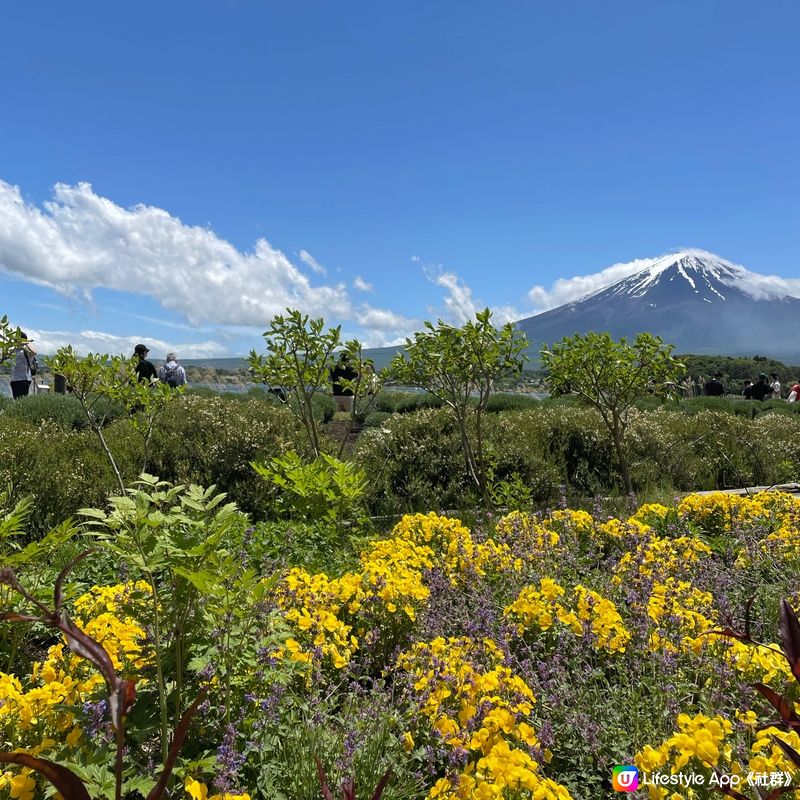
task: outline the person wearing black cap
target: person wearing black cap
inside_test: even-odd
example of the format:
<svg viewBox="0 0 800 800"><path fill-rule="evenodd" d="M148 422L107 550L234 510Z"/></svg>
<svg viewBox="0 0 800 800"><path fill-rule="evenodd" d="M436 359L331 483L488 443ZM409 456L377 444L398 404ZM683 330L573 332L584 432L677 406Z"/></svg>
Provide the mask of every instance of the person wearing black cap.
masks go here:
<svg viewBox="0 0 800 800"><path fill-rule="evenodd" d="M752 393L752 398L755 400L762 401L768 399L772 396L772 388L769 384L767 374L762 372L759 376L758 382L753 386Z"/></svg>
<svg viewBox="0 0 800 800"><path fill-rule="evenodd" d="M13 398L16 400L29 394L31 384L38 367L35 348L31 347L32 342L24 332L20 331L23 342L17 350L14 364L11 371L10 384Z"/></svg>
<svg viewBox="0 0 800 800"><path fill-rule="evenodd" d="M134 349L135 370L139 381L150 383L157 380L157 374L155 366L146 358L150 350L143 344L137 344Z"/></svg>

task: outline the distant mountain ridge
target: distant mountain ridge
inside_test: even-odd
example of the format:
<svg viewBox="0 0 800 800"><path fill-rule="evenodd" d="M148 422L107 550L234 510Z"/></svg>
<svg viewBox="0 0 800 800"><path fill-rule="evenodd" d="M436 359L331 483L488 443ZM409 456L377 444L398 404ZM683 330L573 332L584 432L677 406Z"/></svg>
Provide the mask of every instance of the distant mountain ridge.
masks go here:
<svg viewBox="0 0 800 800"><path fill-rule="evenodd" d="M517 327L525 333L530 343L529 354L535 356L541 347L577 333L609 331L615 338L630 337L645 331L658 335L684 353L732 355L766 354L796 363L800 360L800 299L786 293L778 280L749 271L706 251L688 250L644 261L644 266L634 273L580 299L517 322Z"/></svg>

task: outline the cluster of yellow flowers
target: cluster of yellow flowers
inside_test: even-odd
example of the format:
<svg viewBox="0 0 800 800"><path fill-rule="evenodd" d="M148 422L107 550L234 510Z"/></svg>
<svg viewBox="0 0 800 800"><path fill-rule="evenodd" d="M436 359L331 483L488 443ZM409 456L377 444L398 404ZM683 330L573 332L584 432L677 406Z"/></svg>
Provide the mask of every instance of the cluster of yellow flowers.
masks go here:
<svg viewBox="0 0 800 800"><path fill-rule="evenodd" d="M731 746L724 741L732 733L732 725L729 721L719 716L710 717L703 714L698 714L692 717L687 714L679 714L677 720L678 730L656 748L646 745L634 758L634 762L639 769L646 773L665 772L676 774L688 766L700 770L707 770L723 764L730 765L731 759ZM668 790L661 786L648 785L648 790L651 800L661 800L668 796ZM678 797L695 798L697 794L692 787L685 787L686 794Z"/></svg>
<svg viewBox="0 0 800 800"><path fill-rule="evenodd" d="M444 639L440 637L428 643L418 643L399 657L397 666L408 674L419 697L419 711L448 747L465 749L468 762L459 775L438 779L427 797L466 800L484 800L510 797L509 793L528 790L536 797L567 800L570 796L566 789L553 781L541 776L538 763L530 751L539 749L539 742L532 727L524 720L528 718L536 701L529 686L505 664L503 653L494 641L487 639L477 642L464 637ZM413 746L413 738L410 732L405 736L408 743ZM541 757L547 762L552 757L548 750Z"/></svg>
<svg viewBox="0 0 800 800"><path fill-rule="evenodd" d="M17 746L31 746L31 738L24 735L28 731L34 731L33 739L64 738L71 745L80 735L80 728L74 728L74 715L64 707L77 705L92 698L105 685L102 676L85 660L67 650L64 641L49 647L45 660L33 663L31 673L24 684L16 676L0 673L0 728L8 731L7 738ZM75 617L75 624L102 645L113 661L115 668L134 675L150 661L143 651L144 630L131 616L118 610L118 603L135 588L129 583L90 591L77 599L75 607L80 616ZM147 583L134 587L139 591L148 591Z"/></svg>
<svg viewBox="0 0 800 800"><path fill-rule="evenodd" d="M751 757L747 768L752 772L761 774L774 772L789 773L793 779L800 770L775 741L775 739L779 739L793 748L796 752L800 752L800 736L794 731L786 731L770 726L757 731L751 749Z"/></svg>
<svg viewBox="0 0 800 800"><path fill-rule="evenodd" d="M396 547L405 544L427 548L431 551L432 565L440 569L454 585L464 576L473 572L484 576L488 571L497 572L520 569L520 563L512 559L509 548L490 539L482 543L475 543L470 532L459 520L444 517L434 513L405 515L395 527L388 542ZM366 557L367 562L373 560L368 553Z"/></svg>
<svg viewBox="0 0 800 800"><path fill-rule="evenodd" d="M707 771L716 768L725 774L737 776L743 782L745 777L742 764L733 758L733 749L728 739L732 736L733 724L719 715L712 717L701 714L692 717L681 713L677 720L678 730L658 747L645 746L634 758L635 765L645 773L662 772L678 773L687 767ZM756 729L756 714L749 710L736 716L754 732L746 772L766 777L776 773L789 776L792 786L800 770L775 740L780 739L800 753L800 737L795 731L786 731L773 727ZM670 794L665 787L649 784L647 788L651 800L662 800L666 797L691 800L700 796L692 787L684 787L685 794Z"/></svg>
<svg viewBox="0 0 800 800"><path fill-rule="evenodd" d="M489 570L494 572L519 569L507 546L490 540L475 544L468 529L457 520L431 513L404 516L397 524L390 537L371 543L361 556L361 570L332 580L323 574L312 575L301 569L292 569L285 578L279 598L285 619L293 625L296 635L285 642L285 650L292 660L309 664L316 649L338 670L347 666L367 630L379 630L382 635L391 636L405 630L416 620L417 613L427 602L430 592L424 580L427 571L438 567L453 585L472 572L483 575Z"/></svg>
<svg viewBox="0 0 800 800"><path fill-rule="evenodd" d="M671 538L661 537L646 531L636 549L631 552L624 553L615 566L612 580L615 585L622 585L631 580L639 578L648 578L684 575L705 558L711 555L711 549L702 541L690 536Z"/></svg>
<svg viewBox="0 0 800 800"><path fill-rule="evenodd" d="M278 601L283 610L284 618L295 627L298 638L288 638L276 654L280 659L286 655L293 661L310 664L314 650L327 657L335 668L340 669L346 666L358 644L357 638L351 634L352 627L338 617L342 607L342 587L339 581L331 580L323 573L313 575L300 568L293 568L286 577Z"/></svg>
<svg viewBox="0 0 800 800"><path fill-rule="evenodd" d="M5 771L0 774L0 792L8 791L10 797L14 800L33 800L36 789L36 782L32 775L32 771L28 768L23 768L19 773L15 774L10 771Z"/></svg>
<svg viewBox="0 0 800 800"><path fill-rule="evenodd" d="M716 614L713 608L713 597L710 593L696 588L689 581L682 581L670 576L663 581L654 582L648 602L647 613L654 626L650 634L650 647L654 650L664 649L674 651L696 652L709 641L702 634L712 629L716 623Z"/></svg>
<svg viewBox="0 0 800 800"><path fill-rule="evenodd" d="M31 672L24 682L12 674L0 673L0 737L13 746L35 755L59 747L75 748L81 743L83 732L70 709L104 693L104 679L91 664L68 650L64 641L50 647L44 660L32 664ZM150 663L150 656L143 651L144 630L124 608L132 596L148 592L148 584L140 582L104 587L94 587L75 601L75 624L102 645L109 655L116 669L133 676ZM10 796L18 800L31 800L37 783L30 770L24 769L16 774L9 771L0 775L0 789L9 788Z"/></svg>
<svg viewBox="0 0 800 800"><path fill-rule="evenodd" d="M790 667L776 644L754 645L744 643L731 637L708 633L718 628L718 621L711 593L696 588L689 582L670 577L662 582L655 581L648 601L647 612L654 626L650 633L649 644L651 649L696 654L702 652L716 653L718 657L727 661L748 681L773 684L778 688L786 688L792 678Z"/></svg>
<svg viewBox="0 0 800 800"><path fill-rule="evenodd" d="M559 600L566 595L564 588L550 578L542 578L538 586L530 585L523 588L513 603L504 609L504 615L517 622L517 634L522 635L528 630L534 629L541 633L551 629L557 621L579 636L591 631L594 636L596 649L612 652L623 652L631 638L615 605L609 600L579 584L574 587L570 603L566 605Z"/></svg>
<svg viewBox="0 0 800 800"><path fill-rule="evenodd" d="M788 510L781 518L777 528L758 544L761 553L778 562L797 561L800 557L800 538L796 535L800 525L800 504ZM747 564L741 564L737 561L737 565L744 566Z"/></svg>
<svg viewBox="0 0 800 800"><path fill-rule="evenodd" d="M693 523L703 530L715 534L729 533L735 525L748 525L759 522L774 526L791 511L800 508L800 502L788 494L774 491L766 491L751 495L737 495L720 492L714 492L706 494L692 494L683 499L678 506L678 513L685 520Z"/></svg>
<svg viewBox="0 0 800 800"><path fill-rule="evenodd" d="M617 520L612 520L606 523L598 524L589 513L583 510L558 509L543 517L519 511L511 512L500 519L496 525L497 534L502 540L513 539L518 548L526 550L536 559L543 553L558 552L559 548L576 545L583 541L592 541L601 545L610 539L620 538L626 532L625 525Z"/></svg>

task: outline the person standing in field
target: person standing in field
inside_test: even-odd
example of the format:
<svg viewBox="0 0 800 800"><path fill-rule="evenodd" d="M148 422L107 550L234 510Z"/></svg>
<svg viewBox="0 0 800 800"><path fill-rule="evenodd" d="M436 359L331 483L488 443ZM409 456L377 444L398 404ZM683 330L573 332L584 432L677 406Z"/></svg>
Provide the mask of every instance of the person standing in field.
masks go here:
<svg viewBox="0 0 800 800"><path fill-rule="evenodd" d="M724 388L721 379L722 375L720 372L716 372L713 377L713 378L706 382L704 386L704 394L707 396L723 396L724 392Z"/></svg>
<svg viewBox="0 0 800 800"><path fill-rule="evenodd" d="M781 385L779 379L778 373L771 373L771 382L770 386L772 390L772 399L781 399Z"/></svg>
<svg viewBox="0 0 800 800"><path fill-rule="evenodd" d="M160 381L166 383L173 388L177 388L187 383L186 373L184 367L178 363L176 354L171 352L166 355L166 361L159 369L158 376Z"/></svg>
<svg viewBox="0 0 800 800"><path fill-rule="evenodd" d="M753 386L752 397L754 400L763 401L770 398L772 395L772 388L768 382L768 378L767 373L760 373L758 382Z"/></svg>
<svg viewBox="0 0 800 800"><path fill-rule="evenodd" d="M353 410L354 393L352 388L346 385L343 381L352 382L358 378L358 372L354 369L350 363L350 354L346 352L342 352L337 363L330 371L330 375L332 386L332 391L335 403L335 410L349 413Z"/></svg>
<svg viewBox="0 0 800 800"><path fill-rule="evenodd" d="M35 349L31 346L32 342L25 333L20 331L23 342L16 352L15 360L11 372L10 383L13 399L17 400L28 395L33 378L38 369Z"/></svg>
<svg viewBox="0 0 800 800"><path fill-rule="evenodd" d="M790 393L788 397L788 402L795 402L800 400L800 382L797 382L791 386Z"/></svg>
<svg viewBox="0 0 800 800"><path fill-rule="evenodd" d="M134 354L135 370L138 380L141 382L151 383L158 378L155 366L146 358L150 350L143 344L137 344L134 349Z"/></svg>

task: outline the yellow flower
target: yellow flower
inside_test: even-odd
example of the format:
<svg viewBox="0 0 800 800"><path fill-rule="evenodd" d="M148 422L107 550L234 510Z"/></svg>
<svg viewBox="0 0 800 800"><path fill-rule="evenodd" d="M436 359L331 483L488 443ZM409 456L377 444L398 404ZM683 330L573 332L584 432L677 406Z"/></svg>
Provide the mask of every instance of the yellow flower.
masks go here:
<svg viewBox="0 0 800 800"><path fill-rule="evenodd" d="M36 786L35 781L30 775L28 770L23 770L23 772L11 778L10 783L10 796L16 800L32 800Z"/></svg>
<svg viewBox="0 0 800 800"><path fill-rule="evenodd" d="M82 734L82 730L79 726L75 726L66 737L66 744L70 747L76 747L81 738Z"/></svg>
<svg viewBox="0 0 800 800"><path fill-rule="evenodd" d="M206 785L190 777L186 777L184 787L187 793L195 800L207 800L208 794L208 790Z"/></svg>
<svg viewBox="0 0 800 800"><path fill-rule="evenodd" d="M405 752L407 753L412 751L415 745L413 737L410 732L405 732L403 736L403 747Z"/></svg>

